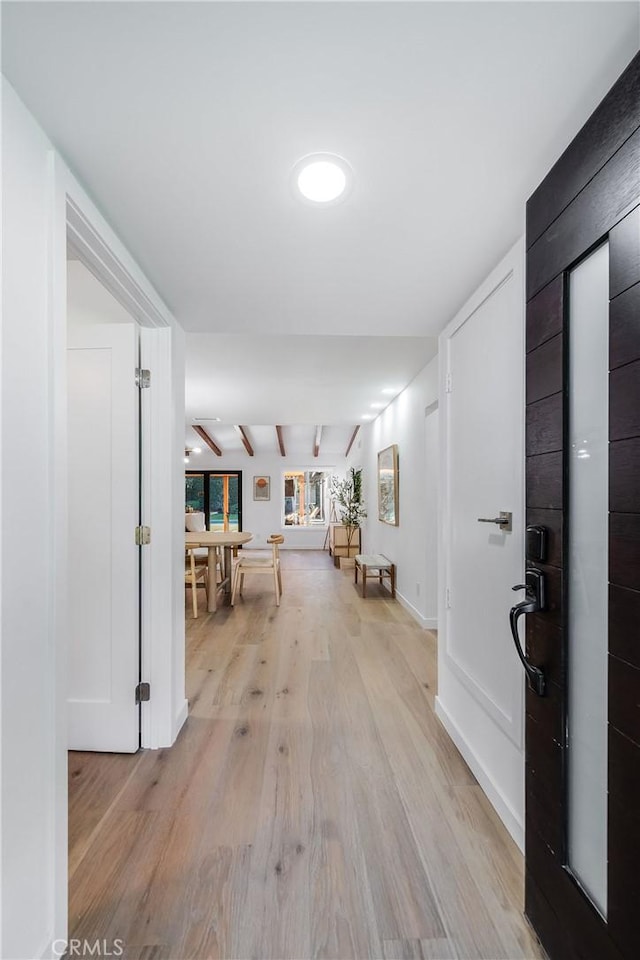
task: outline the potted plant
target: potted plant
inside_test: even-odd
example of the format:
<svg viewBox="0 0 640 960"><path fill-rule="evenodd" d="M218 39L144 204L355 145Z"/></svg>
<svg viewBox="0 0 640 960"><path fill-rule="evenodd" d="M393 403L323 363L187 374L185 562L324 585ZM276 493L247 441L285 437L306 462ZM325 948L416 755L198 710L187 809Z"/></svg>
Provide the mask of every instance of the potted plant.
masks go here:
<svg viewBox="0 0 640 960"><path fill-rule="evenodd" d="M359 538L356 534L367 515L362 495L362 468L351 467L348 472L346 478L342 479L336 476L331 477L329 485L329 495L335 507L345 531L347 540L346 549L347 559L352 557L352 547L356 552L360 549ZM334 551L334 561L337 566L338 560ZM357 543L353 543L355 537Z"/></svg>

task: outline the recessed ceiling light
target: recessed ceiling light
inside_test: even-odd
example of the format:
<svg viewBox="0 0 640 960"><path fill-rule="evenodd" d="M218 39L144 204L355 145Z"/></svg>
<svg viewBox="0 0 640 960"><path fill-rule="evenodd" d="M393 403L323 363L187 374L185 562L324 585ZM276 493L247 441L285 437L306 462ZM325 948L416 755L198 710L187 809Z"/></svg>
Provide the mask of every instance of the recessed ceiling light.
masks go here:
<svg viewBox="0 0 640 960"><path fill-rule="evenodd" d="M368 413L362 415L361 419L367 420L373 418L373 415Z"/></svg>
<svg viewBox="0 0 640 960"><path fill-rule="evenodd" d="M350 167L343 158L330 154L313 154L303 158L295 165L293 178L295 186L304 199L312 204L325 205L335 203L344 198L351 186L352 178L352 172Z"/></svg>
<svg viewBox="0 0 640 960"><path fill-rule="evenodd" d="M382 393L386 395L394 395L398 393L398 389L396 388L388 387L382 389Z"/></svg>
<svg viewBox="0 0 640 960"><path fill-rule="evenodd" d="M380 409L385 407L387 405L383 402L375 402L370 405L372 409Z"/></svg>

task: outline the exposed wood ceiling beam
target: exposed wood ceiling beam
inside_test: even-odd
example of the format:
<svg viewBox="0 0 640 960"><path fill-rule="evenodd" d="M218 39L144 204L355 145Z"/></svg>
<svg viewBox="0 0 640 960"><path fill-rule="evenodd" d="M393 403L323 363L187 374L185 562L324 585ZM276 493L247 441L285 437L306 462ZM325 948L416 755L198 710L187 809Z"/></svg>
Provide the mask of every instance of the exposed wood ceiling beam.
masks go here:
<svg viewBox="0 0 640 960"><path fill-rule="evenodd" d="M249 456L252 457L254 456L254 451L252 447L246 431L246 428L240 425L236 425L235 428L239 434L241 438L243 444Z"/></svg>
<svg viewBox="0 0 640 960"><path fill-rule="evenodd" d="M323 427L322 425L317 425L316 428L313 456L316 458L318 457L322 435Z"/></svg>
<svg viewBox="0 0 640 960"><path fill-rule="evenodd" d="M278 443L281 456L284 457L286 456L283 437L283 427L279 425L276 425L275 428L277 435Z"/></svg>
<svg viewBox="0 0 640 960"><path fill-rule="evenodd" d="M203 427L193 424L192 427L193 429L207 446L218 456L222 456L222 452L221 449Z"/></svg>
<svg viewBox="0 0 640 960"><path fill-rule="evenodd" d="M347 457L352 447L360 428L360 425L356 425L351 436L347 449L345 453L345 457Z"/></svg>

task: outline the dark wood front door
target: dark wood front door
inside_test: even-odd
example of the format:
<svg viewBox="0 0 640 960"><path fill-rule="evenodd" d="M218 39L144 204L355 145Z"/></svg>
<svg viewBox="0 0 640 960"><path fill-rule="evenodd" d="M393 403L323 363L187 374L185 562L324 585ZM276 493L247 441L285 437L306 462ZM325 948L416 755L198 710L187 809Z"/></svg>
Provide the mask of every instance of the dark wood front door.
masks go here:
<svg viewBox="0 0 640 960"><path fill-rule="evenodd" d="M638 54L531 198L527 206L527 524L544 527L549 537L543 563L530 558L527 565L543 572L546 588L545 610L526 617L526 642L529 661L543 668L547 683L544 697L527 690L526 747L526 912L552 960L629 960L640 956L640 522L640 58ZM574 285L577 269L600 248L607 257L609 287L604 300L605 343L603 377L605 412L608 403L608 428L604 420L604 496L593 512L593 537L583 549L599 550L604 570L603 598L583 635L571 627L581 582L579 547L581 531L572 528L580 494L575 492L576 456L589 458L589 437L576 441L571 432L572 405L584 399L592 386L582 386L582 398L572 395L581 376L574 363L583 346L573 309L578 309ZM580 658L589 657L589 637L599 612L602 616L602 757L602 797L592 790L574 783L580 718L572 713L572 701L582 697L588 711L597 695L580 686ZM571 822L578 806L589 819L601 804L602 853L600 881L592 881L572 845L581 825ZM597 543L598 515L602 515L603 542ZM582 837L587 846L599 827Z"/></svg>

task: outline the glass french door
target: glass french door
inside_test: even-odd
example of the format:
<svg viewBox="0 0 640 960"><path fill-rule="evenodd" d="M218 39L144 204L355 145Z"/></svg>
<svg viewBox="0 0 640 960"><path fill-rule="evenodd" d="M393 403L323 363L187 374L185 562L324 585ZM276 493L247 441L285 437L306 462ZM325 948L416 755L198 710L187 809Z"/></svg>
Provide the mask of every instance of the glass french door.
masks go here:
<svg viewBox="0 0 640 960"><path fill-rule="evenodd" d="M242 471L188 471L185 475L185 506L195 511L204 513L206 528L213 531L228 532L237 532L242 530Z"/></svg>
<svg viewBox="0 0 640 960"><path fill-rule="evenodd" d="M235 532L240 530L239 499L239 475L235 473L222 473L216 474L210 473L209 478L209 529L227 532Z"/></svg>

